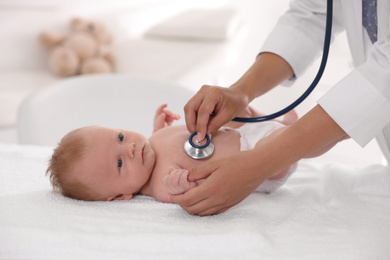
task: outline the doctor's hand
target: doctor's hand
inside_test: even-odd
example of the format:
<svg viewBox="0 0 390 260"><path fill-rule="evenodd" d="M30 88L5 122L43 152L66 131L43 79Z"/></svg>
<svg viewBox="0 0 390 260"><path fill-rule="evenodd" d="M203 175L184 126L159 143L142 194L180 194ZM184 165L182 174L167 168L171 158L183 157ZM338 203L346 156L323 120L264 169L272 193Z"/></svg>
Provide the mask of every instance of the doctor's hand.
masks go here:
<svg viewBox="0 0 390 260"><path fill-rule="evenodd" d="M226 157L211 161L191 170L189 174L189 181L195 181L201 179L207 178L203 183L181 195L171 195L171 200L175 203L179 205L190 214L204 216L223 212L242 201L248 196L264 181L269 178L269 172L260 170L261 169L267 169L258 166L258 162L262 162L252 151L240 152Z"/></svg>
<svg viewBox="0 0 390 260"><path fill-rule="evenodd" d="M189 131L191 133L196 131L198 133L197 138L200 142L204 139L206 134L212 135L222 126L233 118L237 116L240 112L246 108L250 101L247 94L235 87L225 88L216 86L204 85L197 93L197 94L190 99L184 108L186 124Z"/></svg>

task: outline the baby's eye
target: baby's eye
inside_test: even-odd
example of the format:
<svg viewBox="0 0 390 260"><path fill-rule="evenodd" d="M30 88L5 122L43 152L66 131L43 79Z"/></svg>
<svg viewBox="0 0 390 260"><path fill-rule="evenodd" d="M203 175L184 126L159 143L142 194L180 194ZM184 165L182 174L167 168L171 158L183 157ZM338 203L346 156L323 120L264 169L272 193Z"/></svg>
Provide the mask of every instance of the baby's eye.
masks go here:
<svg viewBox="0 0 390 260"><path fill-rule="evenodd" d="M119 133L118 138L120 142L123 142L124 138L124 135L121 133Z"/></svg>
<svg viewBox="0 0 390 260"><path fill-rule="evenodd" d="M119 170L120 169L121 169L123 163L121 158L120 160L119 158L117 165Z"/></svg>

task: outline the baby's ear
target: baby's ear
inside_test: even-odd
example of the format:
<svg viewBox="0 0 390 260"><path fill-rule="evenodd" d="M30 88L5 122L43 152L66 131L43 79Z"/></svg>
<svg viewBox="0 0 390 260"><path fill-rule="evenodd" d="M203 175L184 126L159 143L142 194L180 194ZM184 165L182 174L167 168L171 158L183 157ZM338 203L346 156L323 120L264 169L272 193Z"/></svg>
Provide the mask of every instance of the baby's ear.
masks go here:
<svg viewBox="0 0 390 260"><path fill-rule="evenodd" d="M133 196L132 194L121 194L117 195L109 196L107 199L107 201L120 200L130 200L134 197Z"/></svg>

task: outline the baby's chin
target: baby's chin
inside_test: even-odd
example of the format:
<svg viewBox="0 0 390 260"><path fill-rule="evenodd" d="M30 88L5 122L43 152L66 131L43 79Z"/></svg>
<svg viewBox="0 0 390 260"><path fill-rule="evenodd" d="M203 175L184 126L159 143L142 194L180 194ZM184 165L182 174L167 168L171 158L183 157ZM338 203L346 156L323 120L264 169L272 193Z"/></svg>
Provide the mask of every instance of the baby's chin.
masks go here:
<svg viewBox="0 0 390 260"><path fill-rule="evenodd" d="M153 165L154 166L156 159L156 154L153 148L148 141L145 145L144 152L144 161L145 163L149 163ZM148 160L150 161L147 161Z"/></svg>

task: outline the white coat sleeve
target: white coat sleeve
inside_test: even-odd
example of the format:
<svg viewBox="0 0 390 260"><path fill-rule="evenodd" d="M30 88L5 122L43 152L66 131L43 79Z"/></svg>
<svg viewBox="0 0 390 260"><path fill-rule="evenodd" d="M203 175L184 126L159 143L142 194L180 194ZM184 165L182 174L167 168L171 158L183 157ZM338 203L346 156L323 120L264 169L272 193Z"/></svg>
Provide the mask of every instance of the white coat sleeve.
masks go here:
<svg viewBox="0 0 390 260"><path fill-rule="evenodd" d="M390 29L385 39L375 43L366 62L359 66L339 82L327 93L318 101L321 106L351 138L353 138L359 145L364 146L381 132L386 126L390 124Z"/></svg>
<svg viewBox="0 0 390 260"><path fill-rule="evenodd" d="M271 52L277 54L285 59L294 70L295 77L289 80L294 80L296 77L300 77L310 65L312 65L321 54L323 49L325 32L326 18L326 1L322 0L300 0L300 1L291 1L289 10L280 18L276 26L267 38L262 47L259 53L266 52ZM333 8L334 11L332 31L332 40L334 34L342 30L341 22L336 14L339 9L337 0L335 2Z"/></svg>
<svg viewBox="0 0 390 260"><path fill-rule="evenodd" d="M363 146L380 133L390 122L390 32L388 32L386 38L374 44L370 56L365 63L359 66L337 84L321 98L318 102L346 133L360 145ZM309 0L291 1L289 12L281 17L276 27L264 43L261 52L273 52L284 58L293 69L297 78L320 56L323 45L326 14L326 1ZM342 30L341 14L336 12L342 9L338 7L339 1L335 1L334 7L333 32L336 33Z"/></svg>

